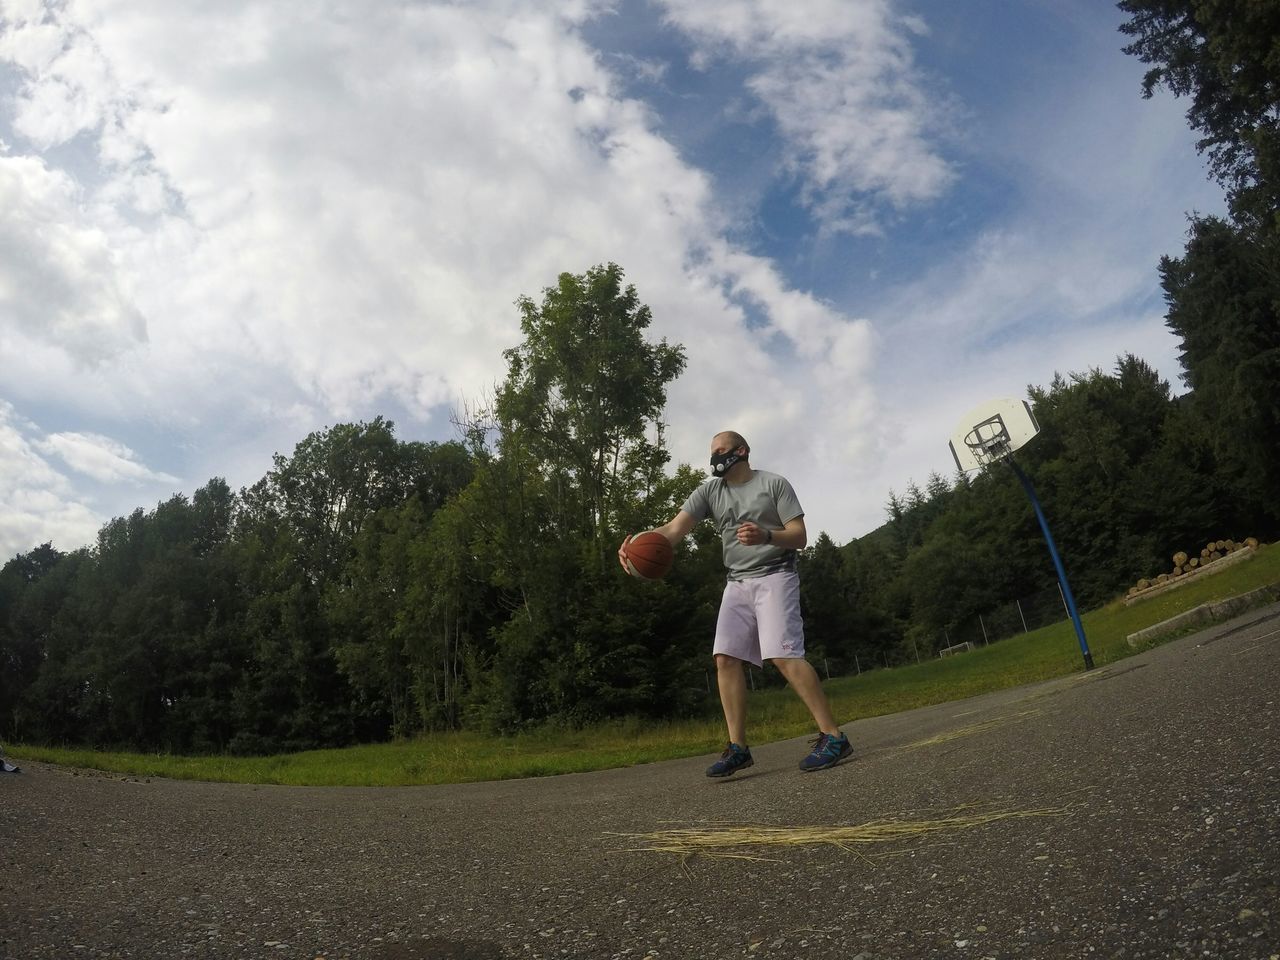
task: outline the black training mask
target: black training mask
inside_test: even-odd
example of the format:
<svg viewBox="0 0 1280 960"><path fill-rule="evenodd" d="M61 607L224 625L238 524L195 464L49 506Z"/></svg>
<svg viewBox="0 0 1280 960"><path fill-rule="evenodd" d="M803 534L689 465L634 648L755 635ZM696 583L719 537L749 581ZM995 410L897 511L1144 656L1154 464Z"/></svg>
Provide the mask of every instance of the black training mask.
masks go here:
<svg viewBox="0 0 1280 960"><path fill-rule="evenodd" d="M738 462L744 457L735 451L731 451L723 454L713 454L710 459L710 463L712 472L715 476L722 477Z"/></svg>

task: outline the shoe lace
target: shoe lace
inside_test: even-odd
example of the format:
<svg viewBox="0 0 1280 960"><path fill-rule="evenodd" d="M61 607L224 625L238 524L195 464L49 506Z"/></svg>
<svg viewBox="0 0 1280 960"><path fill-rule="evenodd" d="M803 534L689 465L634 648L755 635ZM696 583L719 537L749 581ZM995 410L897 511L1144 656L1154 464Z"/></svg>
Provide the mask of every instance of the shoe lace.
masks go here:
<svg viewBox="0 0 1280 960"><path fill-rule="evenodd" d="M815 737L809 741L814 753L822 753L827 745L828 741L832 739L828 734L821 732Z"/></svg>

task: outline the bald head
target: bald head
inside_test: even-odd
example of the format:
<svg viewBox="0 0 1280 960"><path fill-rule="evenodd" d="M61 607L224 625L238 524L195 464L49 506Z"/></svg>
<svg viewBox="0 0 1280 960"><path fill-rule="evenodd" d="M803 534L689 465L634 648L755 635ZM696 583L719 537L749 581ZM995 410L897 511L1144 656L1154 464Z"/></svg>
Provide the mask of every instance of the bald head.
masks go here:
<svg viewBox="0 0 1280 960"><path fill-rule="evenodd" d="M750 446L742 435L734 431L723 431L714 436L712 442L712 453L723 453L740 449L745 449L746 454L750 454Z"/></svg>

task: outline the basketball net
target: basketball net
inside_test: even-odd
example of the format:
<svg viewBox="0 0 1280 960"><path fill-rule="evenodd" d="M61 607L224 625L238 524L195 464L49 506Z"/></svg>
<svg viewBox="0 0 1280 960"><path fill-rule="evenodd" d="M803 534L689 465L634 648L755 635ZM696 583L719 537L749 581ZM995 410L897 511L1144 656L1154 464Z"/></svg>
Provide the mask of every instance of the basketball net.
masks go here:
<svg viewBox="0 0 1280 960"><path fill-rule="evenodd" d="M984 466L1007 457L1010 453L1010 437L1002 417L998 414L977 424L973 428L964 438L965 443L978 463Z"/></svg>

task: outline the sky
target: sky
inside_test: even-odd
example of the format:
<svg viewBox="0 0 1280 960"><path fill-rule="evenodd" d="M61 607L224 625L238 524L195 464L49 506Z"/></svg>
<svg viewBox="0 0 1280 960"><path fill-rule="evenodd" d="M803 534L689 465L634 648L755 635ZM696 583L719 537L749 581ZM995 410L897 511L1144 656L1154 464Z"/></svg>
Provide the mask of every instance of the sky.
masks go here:
<svg viewBox="0 0 1280 960"><path fill-rule="evenodd" d="M684 344L688 368L668 391L667 438L675 461L705 466L711 434L730 428L749 438L753 465L791 478L811 528L843 543L881 525L890 493L955 471L947 441L968 409L1136 353L1181 392L1178 343L1165 327L1157 261L1183 250L1188 215L1222 210L1177 100L1141 97L1142 64L1122 53L1121 12L1096 0L638 0L339 2L0 0L0 557L50 542L65 551L93 542L102 523L224 476L234 489L254 483L312 430L385 415L403 440L455 440L452 412L481 401L506 374L501 352L521 340L515 300L600 263L617 262L653 314L650 336Z"/></svg>

